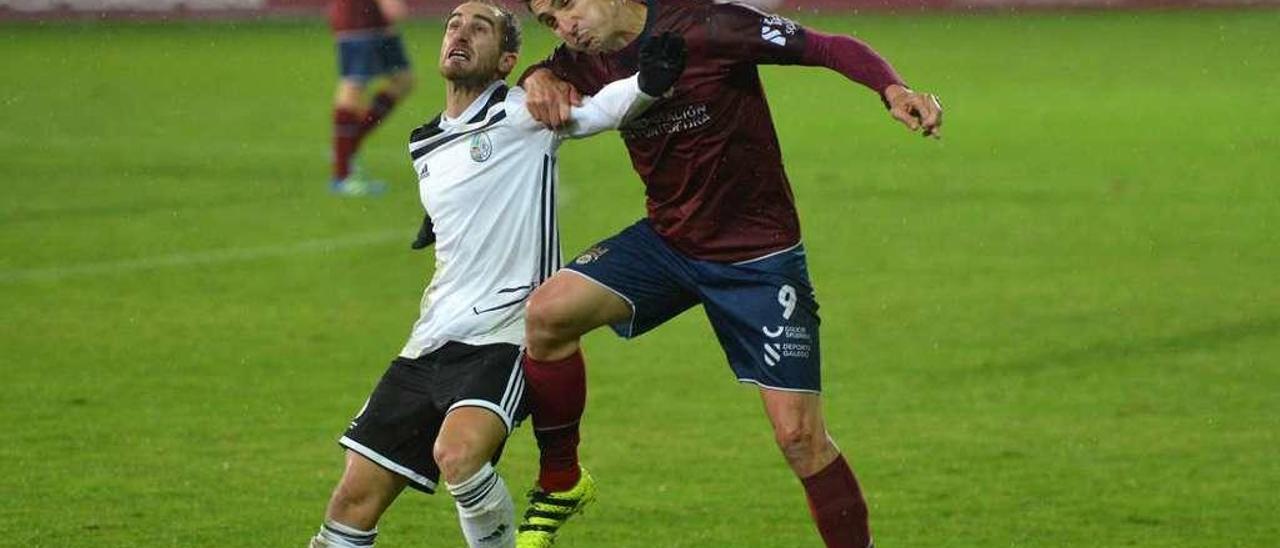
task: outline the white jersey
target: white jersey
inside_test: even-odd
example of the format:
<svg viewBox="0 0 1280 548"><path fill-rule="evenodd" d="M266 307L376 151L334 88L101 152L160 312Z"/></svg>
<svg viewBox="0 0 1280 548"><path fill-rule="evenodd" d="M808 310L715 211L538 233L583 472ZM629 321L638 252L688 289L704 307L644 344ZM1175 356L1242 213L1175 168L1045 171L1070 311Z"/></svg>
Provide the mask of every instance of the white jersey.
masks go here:
<svg viewBox="0 0 1280 548"><path fill-rule="evenodd" d="M616 128L654 100L640 91L636 76L612 83L574 109L570 127L555 132L533 119L525 106L525 91L495 80L457 119L441 115L413 132L409 148L419 180L420 198L435 227L435 273L423 296L420 315L400 356L414 359L437 349L450 340L475 345L502 343L524 345L524 304L533 290L560 268L561 258L556 218L557 150L564 137L582 137Z"/></svg>

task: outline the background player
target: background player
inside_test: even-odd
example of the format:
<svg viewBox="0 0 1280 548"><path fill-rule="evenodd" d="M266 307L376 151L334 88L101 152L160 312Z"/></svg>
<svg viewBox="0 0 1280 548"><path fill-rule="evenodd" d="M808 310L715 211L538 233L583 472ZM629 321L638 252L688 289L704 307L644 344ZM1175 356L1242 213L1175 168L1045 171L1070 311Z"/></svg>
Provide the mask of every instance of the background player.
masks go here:
<svg viewBox="0 0 1280 548"><path fill-rule="evenodd" d="M554 126L563 122L574 89L589 94L633 65L640 37L655 32L676 32L688 41L689 69L674 88L674 94L622 129L633 165L646 185L648 217L588 251L536 290L528 305L526 372L542 460L533 506L548 498L570 509L583 477L577 462L578 426L585 403L585 375L579 337L605 324L626 338L639 335L701 303L739 381L757 384L779 448L804 487L816 524L827 546L865 548L871 544L866 503L853 473L827 432L821 410L818 304L809 280L797 213L757 68L761 63L825 66L877 91L896 119L927 136L939 136L941 109L934 96L910 91L882 57L856 39L824 34L745 6L701 0L641 3L624 0L531 0L529 9L565 43L525 80L535 117ZM547 546L571 511L525 520L519 541L522 546Z"/></svg>
<svg viewBox="0 0 1280 548"><path fill-rule="evenodd" d="M396 24L408 16L409 11L405 0L331 0L329 15L331 27L336 36L340 75L333 114L333 157L331 191L343 196L365 196L380 193L386 188L384 183L368 180L353 172L354 158L362 142L413 89L415 80ZM371 80L385 76L385 83L366 105L365 92Z"/></svg>
<svg viewBox="0 0 1280 548"><path fill-rule="evenodd" d="M684 50L667 48L668 57L643 56L638 75L612 83L571 113L572 123L556 133L532 119L524 105L524 90L507 87L503 81L516 64L520 40L517 19L490 0L462 3L449 16L438 65L447 83L446 111L412 133L410 149L423 203L436 223L436 272L422 299L422 311L407 342L339 443L346 448L346 469L329 502L324 525L311 542L312 548L374 546L379 518L406 486L431 493L442 475L456 503L463 532L470 547L513 546L515 539L514 508L506 485L493 468L508 435L524 414L524 387L519 358L524 332L524 303L531 291L559 267L560 255L555 215L556 151L563 138L584 136L614 128L665 92L679 75Z"/></svg>

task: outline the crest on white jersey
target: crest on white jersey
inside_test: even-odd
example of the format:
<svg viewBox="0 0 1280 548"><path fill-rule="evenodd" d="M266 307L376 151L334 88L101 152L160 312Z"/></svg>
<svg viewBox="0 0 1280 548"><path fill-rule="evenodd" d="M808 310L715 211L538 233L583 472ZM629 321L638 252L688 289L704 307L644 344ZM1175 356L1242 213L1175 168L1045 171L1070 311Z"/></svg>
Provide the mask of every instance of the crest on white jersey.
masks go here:
<svg viewBox="0 0 1280 548"><path fill-rule="evenodd" d="M472 136L470 143L470 153L471 157L475 162L482 163L486 161L492 156L493 145L491 140L486 131L481 131Z"/></svg>

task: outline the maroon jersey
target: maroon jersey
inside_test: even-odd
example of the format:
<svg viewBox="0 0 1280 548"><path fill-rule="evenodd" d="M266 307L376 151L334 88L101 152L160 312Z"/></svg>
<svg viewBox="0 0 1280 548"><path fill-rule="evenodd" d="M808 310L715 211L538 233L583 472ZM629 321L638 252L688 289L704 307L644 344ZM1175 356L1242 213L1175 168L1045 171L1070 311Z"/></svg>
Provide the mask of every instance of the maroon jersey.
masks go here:
<svg viewBox="0 0 1280 548"><path fill-rule="evenodd" d="M329 19L332 30L336 33L355 31L376 30L388 28L390 24L383 14L375 0L331 0L329 12Z"/></svg>
<svg viewBox="0 0 1280 548"><path fill-rule="evenodd" d="M646 185L648 219L665 241L686 255L699 259L727 262L746 260L795 245L800 239L800 228L792 192L783 168L779 144L756 65L801 63L805 48L805 30L789 20L734 4L714 4L709 0L669 0L658 3L649 33L675 32L684 36L689 52L686 70L676 85L673 97L660 101L621 129L634 167ZM606 84L637 71L638 41L612 54L586 54L561 46L541 65L586 94L593 94Z"/></svg>

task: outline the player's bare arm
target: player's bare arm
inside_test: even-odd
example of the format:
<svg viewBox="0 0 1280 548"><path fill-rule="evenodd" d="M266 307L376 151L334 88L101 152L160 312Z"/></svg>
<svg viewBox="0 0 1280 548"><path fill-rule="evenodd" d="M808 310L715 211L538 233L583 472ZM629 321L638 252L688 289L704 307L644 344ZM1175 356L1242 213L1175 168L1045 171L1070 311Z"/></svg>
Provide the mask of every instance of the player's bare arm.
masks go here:
<svg viewBox="0 0 1280 548"><path fill-rule="evenodd" d="M386 19L394 25L407 18L409 14L409 9L405 0L377 0L378 6Z"/></svg>
<svg viewBox="0 0 1280 548"><path fill-rule="evenodd" d="M885 89L884 96L889 106L891 115L914 132L921 131L923 136L941 139L941 132L943 110L937 96L929 93L917 92L903 86L895 84Z"/></svg>

